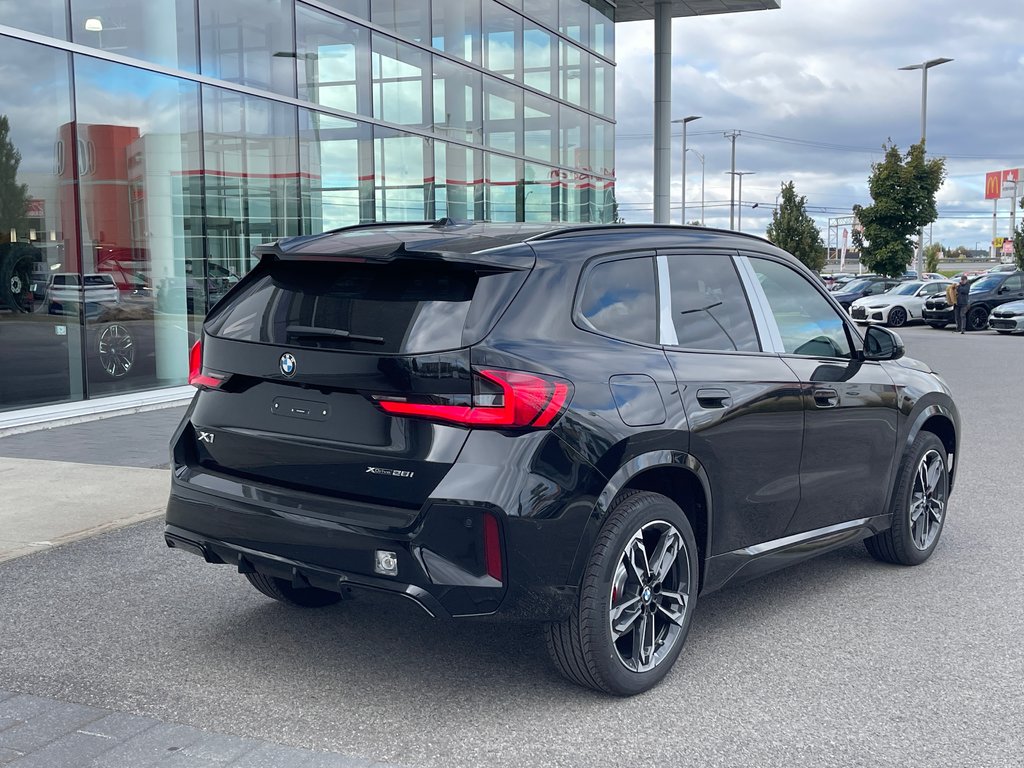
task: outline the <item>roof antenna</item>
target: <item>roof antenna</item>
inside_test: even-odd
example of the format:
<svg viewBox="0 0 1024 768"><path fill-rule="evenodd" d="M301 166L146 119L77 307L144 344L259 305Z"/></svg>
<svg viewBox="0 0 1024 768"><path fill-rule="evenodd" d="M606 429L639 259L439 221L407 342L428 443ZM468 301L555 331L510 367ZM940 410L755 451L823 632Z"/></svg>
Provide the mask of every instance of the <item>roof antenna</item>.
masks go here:
<svg viewBox="0 0 1024 768"><path fill-rule="evenodd" d="M442 217L435 222L432 226L435 228L443 228L452 226L456 226L460 224L466 224L469 222L462 222L450 217Z"/></svg>

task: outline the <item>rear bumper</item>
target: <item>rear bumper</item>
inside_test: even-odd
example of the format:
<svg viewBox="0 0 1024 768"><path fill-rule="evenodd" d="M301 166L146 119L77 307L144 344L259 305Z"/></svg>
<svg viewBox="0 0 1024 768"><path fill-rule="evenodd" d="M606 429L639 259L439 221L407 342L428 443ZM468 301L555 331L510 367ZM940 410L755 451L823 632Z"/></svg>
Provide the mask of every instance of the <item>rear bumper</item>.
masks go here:
<svg viewBox="0 0 1024 768"><path fill-rule="evenodd" d="M414 601L433 617L446 618L490 616L535 621L559 620L567 616L576 600L576 587L563 584L565 577L554 565L563 558L567 564L578 543L585 516L568 514L542 521L507 515L503 510L487 503L440 499L428 502L413 528L381 530L353 524L352 520L330 519L196 488L174 477L166 514L165 539L168 546L202 556L206 562L231 565L243 572L253 570L294 583L338 592L383 591ZM488 574L483 531L487 515L497 521L501 563L500 580ZM393 553L398 565L396 575L383 575L375 570L378 550Z"/></svg>

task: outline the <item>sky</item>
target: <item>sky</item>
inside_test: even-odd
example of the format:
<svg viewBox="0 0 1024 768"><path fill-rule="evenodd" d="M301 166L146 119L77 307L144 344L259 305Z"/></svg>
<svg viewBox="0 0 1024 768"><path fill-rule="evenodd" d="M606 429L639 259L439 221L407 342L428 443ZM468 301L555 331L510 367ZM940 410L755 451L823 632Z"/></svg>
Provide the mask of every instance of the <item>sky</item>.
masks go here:
<svg viewBox="0 0 1024 768"><path fill-rule="evenodd" d="M902 151L921 138L921 71L899 71L899 67L945 56L955 60L928 70L926 151L946 158L947 178L938 195L939 218L931 227L930 238L949 247L986 248L993 235L993 203L984 199L985 172L1024 166L1024 2L1017 0L783 0L780 10L675 19L673 26L672 118L702 115L687 127L687 147L704 155L705 222L710 226L729 227L730 143L722 134L736 130L736 170L754 172L743 178L742 230L764 235L782 183L792 181L829 242L829 219L852 215L853 204L871 204L867 183L872 163L882 160L882 144L892 140ZM617 24L616 150L617 198L621 217L634 224L653 219L653 21ZM695 152L687 152L687 221L700 220L701 164ZM671 213L676 223L680 214L680 126L673 125ZM998 235L1010 234L1010 199L998 201Z"/></svg>

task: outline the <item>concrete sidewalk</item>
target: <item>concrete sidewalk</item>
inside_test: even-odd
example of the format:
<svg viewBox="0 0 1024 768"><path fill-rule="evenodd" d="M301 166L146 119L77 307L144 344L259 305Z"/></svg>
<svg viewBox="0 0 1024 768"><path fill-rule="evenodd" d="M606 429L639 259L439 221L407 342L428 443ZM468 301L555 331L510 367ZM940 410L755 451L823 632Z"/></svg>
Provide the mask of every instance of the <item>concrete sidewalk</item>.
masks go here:
<svg viewBox="0 0 1024 768"><path fill-rule="evenodd" d="M165 508L169 486L168 441L186 409L178 406L0 437L0 562L108 531L160 515Z"/></svg>

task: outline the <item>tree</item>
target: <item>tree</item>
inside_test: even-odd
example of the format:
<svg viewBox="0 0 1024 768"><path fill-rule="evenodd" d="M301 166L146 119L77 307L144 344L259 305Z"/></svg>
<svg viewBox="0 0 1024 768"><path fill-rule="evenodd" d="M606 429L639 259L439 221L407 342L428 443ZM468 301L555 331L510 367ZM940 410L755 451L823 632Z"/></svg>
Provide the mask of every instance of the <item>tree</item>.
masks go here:
<svg viewBox="0 0 1024 768"><path fill-rule="evenodd" d="M9 238L10 230L20 230L24 228L29 196L27 184L17 184L17 174L21 159L21 154L9 138L10 128L7 115L0 115L0 242Z"/></svg>
<svg viewBox="0 0 1024 768"><path fill-rule="evenodd" d="M806 200L804 196L797 197L792 179L781 186L781 202L772 215L772 220L767 229L767 237L772 243L789 252L814 271L820 271L825 263L826 250L820 232L813 219L806 212Z"/></svg>
<svg viewBox="0 0 1024 768"><path fill-rule="evenodd" d="M924 251L925 261L925 271L935 273L938 269L940 255L946 250L941 243L932 243L926 247Z"/></svg>
<svg viewBox="0 0 1024 768"><path fill-rule="evenodd" d="M923 143L913 144L904 156L894 144L883 145L885 156L882 162L872 164L872 173L868 181L873 204L868 206L854 206L854 213L864 231L854 230L854 242L861 251L861 262L875 273L891 276L901 276L910 263L914 252L912 238L919 230L937 219L936 195L945 178L945 160L941 158L926 159Z"/></svg>
<svg viewBox="0 0 1024 768"><path fill-rule="evenodd" d="M1016 228L1013 234L1013 242L1015 263L1018 269L1024 270L1024 214L1021 221ZM1024 196L1019 202L1019 206L1024 212Z"/></svg>

